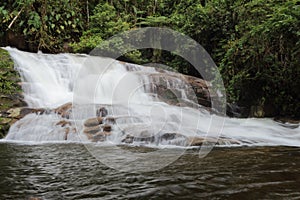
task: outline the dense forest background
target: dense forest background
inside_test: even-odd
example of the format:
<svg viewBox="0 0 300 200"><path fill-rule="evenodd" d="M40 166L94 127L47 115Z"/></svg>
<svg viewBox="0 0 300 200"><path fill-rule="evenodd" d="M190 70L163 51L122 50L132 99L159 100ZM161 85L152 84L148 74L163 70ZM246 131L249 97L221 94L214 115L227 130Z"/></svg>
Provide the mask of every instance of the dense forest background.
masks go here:
<svg viewBox="0 0 300 200"><path fill-rule="evenodd" d="M7 0L0 3L0 34L1 46L14 46L20 49L34 52L38 50L51 53L66 52L79 52L87 53L100 43L112 36L123 31L144 27L167 27L185 34L191 37L204 47L212 57L219 68L227 91L228 101L246 108L263 109L261 116L284 116L300 118L300 29L300 0L294 0L141 0L88 0L84 1L70 0ZM145 49L126 54L121 59L140 64L151 62L163 63L177 70L182 73L199 76L187 62L172 53L150 49Z"/></svg>

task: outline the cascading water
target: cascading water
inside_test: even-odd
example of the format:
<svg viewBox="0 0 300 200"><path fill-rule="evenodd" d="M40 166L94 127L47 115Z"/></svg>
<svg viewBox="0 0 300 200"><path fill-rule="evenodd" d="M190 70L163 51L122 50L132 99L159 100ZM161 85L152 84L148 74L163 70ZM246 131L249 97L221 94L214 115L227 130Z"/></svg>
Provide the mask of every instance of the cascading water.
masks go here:
<svg viewBox="0 0 300 200"><path fill-rule="evenodd" d="M11 48L6 48L15 62L15 67L21 75L25 100L31 108L46 108L53 111L42 114L30 114L13 124L5 140L38 141L76 141L80 142L97 141L104 141L110 143L129 143L146 144L158 146L165 145L188 145L191 137L206 137L211 123L212 118L224 120L222 117L212 114L196 103L195 96L190 93L190 87L178 76L171 72L159 72L155 68L123 63L108 58L94 57L86 55L62 54L52 55L40 53L35 54L24 52ZM277 145L300 146L300 128L287 128L270 119L243 119L225 118L225 125L221 123L218 129L222 129L220 145ZM65 104L72 101L72 111L62 114L57 107ZM160 85L165 89L162 95L158 93ZM188 107L184 106L180 107L181 103L191 105ZM103 108L102 113L98 114L99 108ZM219 137L218 132L212 137ZM163 79L168 76L173 78Z"/></svg>

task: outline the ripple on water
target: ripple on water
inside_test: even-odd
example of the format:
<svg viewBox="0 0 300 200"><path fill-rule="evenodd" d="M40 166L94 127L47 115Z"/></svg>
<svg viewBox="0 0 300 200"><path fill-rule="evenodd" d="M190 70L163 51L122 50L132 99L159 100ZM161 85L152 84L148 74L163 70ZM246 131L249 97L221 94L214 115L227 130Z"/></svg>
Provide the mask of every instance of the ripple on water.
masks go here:
<svg viewBox="0 0 300 200"><path fill-rule="evenodd" d="M216 148L204 159L199 159L197 150L189 150L175 162L158 171L139 173L119 172L104 165L95 159L82 144L57 144L27 145L0 143L0 158L0 199L25 199L29 197L40 197L44 199L164 199L168 198L177 199L207 198L212 199L295 199L300 196L300 148L284 147Z"/></svg>

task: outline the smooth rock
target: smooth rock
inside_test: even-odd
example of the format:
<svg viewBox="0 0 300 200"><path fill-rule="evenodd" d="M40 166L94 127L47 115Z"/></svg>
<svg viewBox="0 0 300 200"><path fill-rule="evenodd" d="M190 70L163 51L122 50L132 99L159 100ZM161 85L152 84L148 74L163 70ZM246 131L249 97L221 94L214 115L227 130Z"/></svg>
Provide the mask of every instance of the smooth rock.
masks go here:
<svg viewBox="0 0 300 200"><path fill-rule="evenodd" d="M92 136L92 142L101 142L105 141L107 136L111 135L111 133L109 132L100 132L96 133L96 134Z"/></svg>
<svg viewBox="0 0 300 200"><path fill-rule="evenodd" d="M83 132L87 134L96 134L96 133L101 131L102 130L100 126L94 126L92 127L86 127Z"/></svg>
<svg viewBox="0 0 300 200"><path fill-rule="evenodd" d="M101 117L95 117L97 118L92 118L88 119L84 122L84 126L89 127L96 126L102 124L103 120L103 118Z"/></svg>
<svg viewBox="0 0 300 200"><path fill-rule="evenodd" d="M64 105L57 107L59 108L54 109L54 112L62 116L63 118L67 118L67 119L69 118L72 111L72 103L65 103L67 104L62 104Z"/></svg>
<svg viewBox="0 0 300 200"><path fill-rule="evenodd" d="M111 125L106 124L101 126L103 130L103 131L110 132L112 129Z"/></svg>

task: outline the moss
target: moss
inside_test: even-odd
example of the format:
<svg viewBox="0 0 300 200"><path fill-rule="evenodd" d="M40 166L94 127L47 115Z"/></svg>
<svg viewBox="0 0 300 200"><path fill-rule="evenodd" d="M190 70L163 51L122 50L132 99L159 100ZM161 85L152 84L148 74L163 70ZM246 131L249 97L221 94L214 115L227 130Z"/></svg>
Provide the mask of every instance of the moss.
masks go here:
<svg viewBox="0 0 300 200"><path fill-rule="evenodd" d="M5 118L7 114L6 111L11 108L13 107L24 106L23 98L22 97L21 93L22 91L20 85L17 83L20 81L20 77L17 71L14 70L14 64L10 57L9 53L6 51L0 48L0 138L4 137L8 131L8 130L10 126L9 122L11 121L6 118Z"/></svg>
<svg viewBox="0 0 300 200"><path fill-rule="evenodd" d="M9 55L8 52L2 49L0 49L0 94L3 95L12 95L16 93L17 92L21 92L21 88L18 84L17 82L20 80L18 73L14 70L14 64Z"/></svg>

